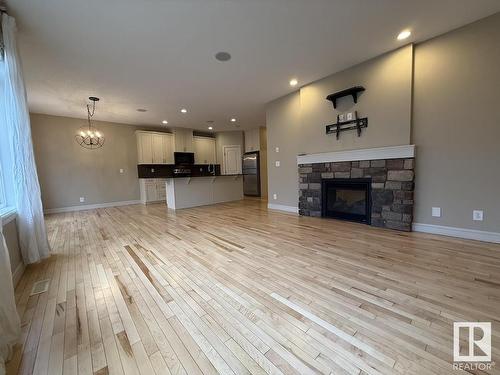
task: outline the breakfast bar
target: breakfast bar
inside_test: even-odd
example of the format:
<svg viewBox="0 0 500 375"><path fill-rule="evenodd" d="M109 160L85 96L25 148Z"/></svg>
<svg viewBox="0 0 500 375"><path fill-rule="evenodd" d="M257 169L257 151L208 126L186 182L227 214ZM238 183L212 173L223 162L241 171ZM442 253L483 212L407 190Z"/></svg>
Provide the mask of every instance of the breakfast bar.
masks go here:
<svg viewBox="0 0 500 375"><path fill-rule="evenodd" d="M172 177L166 179L166 187L167 205L169 209L179 209L207 205L243 199L243 179L242 175L219 175L215 176L185 177Z"/></svg>

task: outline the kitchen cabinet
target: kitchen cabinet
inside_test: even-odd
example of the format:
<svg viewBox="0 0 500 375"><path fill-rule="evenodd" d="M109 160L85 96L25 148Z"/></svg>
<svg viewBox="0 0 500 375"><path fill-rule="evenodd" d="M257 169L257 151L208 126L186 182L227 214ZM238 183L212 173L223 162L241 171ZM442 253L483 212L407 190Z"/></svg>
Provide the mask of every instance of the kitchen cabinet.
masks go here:
<svg viewBox="0 0 500 375"><path fill-rule="evenodd" d="M194 154L195 160L195 164L216 164L216 143L214 138L205 137L201 137L195 136L197 137L193 137Z"/></svg>
<svg viewBox="0 0 500 375"><path fill-rule="evenodd" d="M166 178L150 178L144 179L139 179L140 183L140 193L141 203L145 204L163 201L164 203L166 200Z"/></svg>
<svg viewBox="0 0 500 375"><path fill-rule="evenodd" d="M192 129L179 128L174 129L175 141L175 152L193 152L193 133Z"/></svg>
<svg viewBox="0 0 500 375"><path fill-rule="evenodd" d="M259 128L255 128L257 129L253 129L247 130L245 132L245 152L246 152L260 151L260 132Z"/></svg>
<svg viewBox="0 0 500 375"><path fill-rule="evenodd" d="M170 133L151 132L143 131L137 131L136 133L138 157L138 164L174 164L174 159L173 155L174 149L174 136Z"/></svg>

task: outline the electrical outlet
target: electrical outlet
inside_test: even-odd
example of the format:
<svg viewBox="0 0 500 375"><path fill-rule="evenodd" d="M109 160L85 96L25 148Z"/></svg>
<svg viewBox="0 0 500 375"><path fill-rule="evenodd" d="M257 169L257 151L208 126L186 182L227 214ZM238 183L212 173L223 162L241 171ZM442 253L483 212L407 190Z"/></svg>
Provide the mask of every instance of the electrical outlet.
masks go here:
<svg viewBox="0 0 500 375"><path fill-rule="evenodd" d="M124 169L120 169L119 172L121 174L125 173L124 172Z"/></svg>
<svg viewBox="0 0 500 375"><path fill-rule="evenodd" d="M483 221L483 210L473 210L473 220L476 221Z"/></svg>
<svg viewBox="0 0 500 375"><path fill-rule="evenodd" d="M277 195L275 192L273 195L273 199L276 200L277 200Z"/></svg>
<svg viewBox="0 0 500 375"><path fill-rule="evenodd" d="M435 217L441 217L441 208L439 207L432 207L432 216Z"/></svg>
<svg viewBox="0 0 500 375"><path fill-rule="evenodd" d="M276 147L275 150L276 153L279 153L280 149L279 147Z"/></svg>
<svg viewBox="0 0 500 375"><path fill-rule="evenodd" d="M346 121L349 121L354 120L354 113L352 112L350 112L346 114Z"/></svg>
<svg viewBox="0 0 500 375"><path fill-rule="evenodd" d="M154 173L155 171L155 169L153 168L151 168L151 173Z"/></svg>
<svg viewBox="0 0 500 375"><path fill-rule="evenodd" d="M345 120L345 116L346 118L345 114L340 114L339 117L339 122L344 122Z"/></svg>
<svg viewBox="0 0 500 375"><path fill-rule="evenodd" d="M85 197L80 197L79 199L80 203L86 202L85 201Z"/></svg>
<svg viewBox="0 0 500 375"><path fill-rule="evenodd" d="M280 167L280 161L275 161L275 165L276 167Z"/></svg>

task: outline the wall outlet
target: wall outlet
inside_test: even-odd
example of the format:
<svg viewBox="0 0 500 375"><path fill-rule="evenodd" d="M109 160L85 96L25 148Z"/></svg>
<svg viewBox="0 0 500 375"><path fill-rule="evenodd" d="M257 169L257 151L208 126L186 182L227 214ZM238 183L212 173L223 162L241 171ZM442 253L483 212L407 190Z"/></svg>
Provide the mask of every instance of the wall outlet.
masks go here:
<svg viewBox="0 0 500 375"><path fill-rule="evenodd" d="M439 207L432 207L432 216L435 217L441 217L441 208Z"/></svg>
<svg viewBox="0 0 500 375"><path fill-rule="evenodd" d="M483 210L473 210L473 220L476 221L483 221Z"/></svg>
<svg viewBox="0 0 500 375"><path fill-rule="evenodd" d="M344 122L346 117L345 114L340 114L339 117L339 122Z"/></svg>
<svg viewBox="0 0 500 375"><path fill-rule="evenodd" d="M79 199L80 203L86 202L85 201L85 197L80 197Z"/></svg>
<svg viewBox="0 0 500 375"><path fill-rule="evenodd" d="M119 173L122 174L124 173L124 169L119 169Z"/></svg>
<svg viewBox="0 0 500 375"><path fill-rule="evenodd" d="M273 199L276 200L277 200L277 195L275 192L273 195Z"/></svg>
<svg viewBox="0 0 500 375"><path fill-rule="evenodd" d="M354 120L354 113L352 112L350 112L346 114L346 121L349 121Z"/></svg>
<svg viewBox="0 0 500 375"><path fill-rule="evenodd" d="M153 168L151 168L151 173L154 173L155 171L155 169Z"/></svg>
<svg viewBox="0 0 500 375"><path fill-rule="evenodd" d="M280 167L280 161L275 161L275 165L276 167Z"/></svg>
<svg viewBox="0 0 500 375"><path fill-rule="evenodd" d="M276 153L279 153L280 149L279 147L276 147L275 150Z"/></svg>

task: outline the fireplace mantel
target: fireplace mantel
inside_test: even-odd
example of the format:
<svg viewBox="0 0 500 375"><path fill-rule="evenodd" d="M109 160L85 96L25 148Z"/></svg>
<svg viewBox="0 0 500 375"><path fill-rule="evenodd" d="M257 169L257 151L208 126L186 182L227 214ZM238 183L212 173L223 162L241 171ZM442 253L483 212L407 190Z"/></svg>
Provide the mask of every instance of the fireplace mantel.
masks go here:
<svg viewBox="0 0 500 375"><path fill-rule="evenodd" d="M373 160L390 159L415 158L415 145L402 145L400 146L395 146L375 148L331 152L299 155L297 157L297 164L305 164L324 163L335 162L350 161Z"/></svg>

